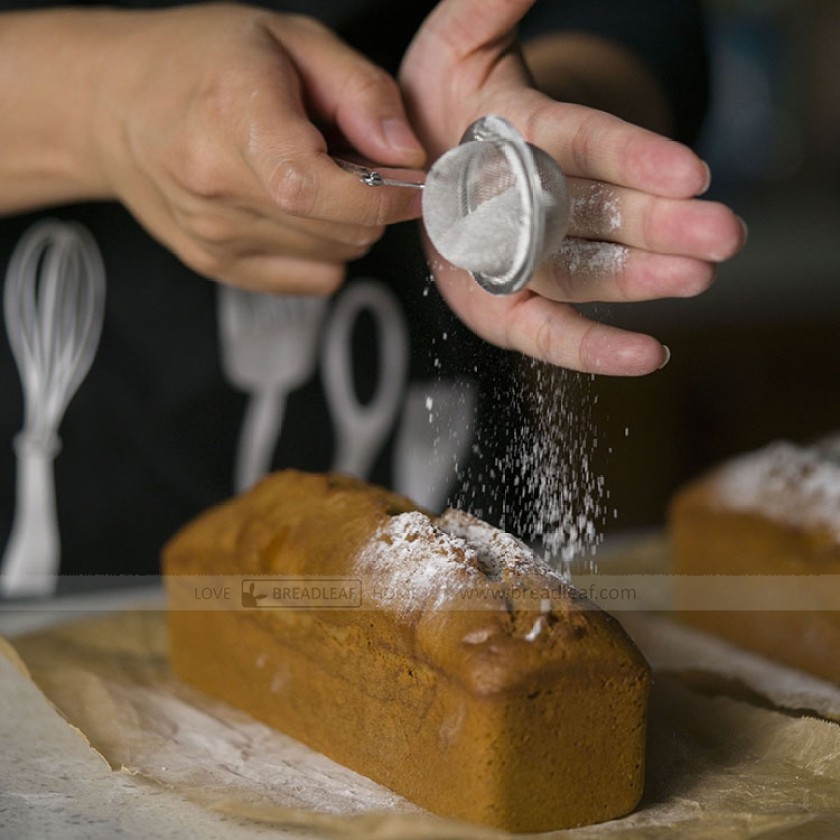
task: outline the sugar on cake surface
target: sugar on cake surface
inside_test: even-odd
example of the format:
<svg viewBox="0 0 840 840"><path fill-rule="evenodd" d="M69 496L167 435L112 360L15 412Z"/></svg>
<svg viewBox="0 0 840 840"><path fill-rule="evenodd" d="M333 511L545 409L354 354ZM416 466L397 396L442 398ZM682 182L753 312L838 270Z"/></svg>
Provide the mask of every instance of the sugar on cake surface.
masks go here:
<svg viewBox="0 0 840 840"><path fill-rule="evenodd" d="M799 446L786 441L777 441L759 450L732 460L719 471L714 483L721 505L737 510L749 510L790 525L801 527L822 527L830 530L840 539L840 451L826 446Z"/></svg>

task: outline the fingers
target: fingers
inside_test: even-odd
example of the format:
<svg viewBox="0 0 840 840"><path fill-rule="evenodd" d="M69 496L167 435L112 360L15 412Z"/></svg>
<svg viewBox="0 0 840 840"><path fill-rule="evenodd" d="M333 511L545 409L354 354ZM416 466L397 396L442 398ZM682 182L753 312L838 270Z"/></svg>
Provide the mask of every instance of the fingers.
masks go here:
<svg viewBox="0 0 840 840"><path fill-rule="evenodd" d="M384 232L384 227L375 228L321 223L306 219L291 219L282 224L249 213L213 208L212 212L198 215L189 219L176 210L172 211L182 240L181 253L186 262L205 276L254 290L312 294L327 294L333 292L344 277L346 264L364 256Z"/></svg>
<svg viewBox="0 0 840 840"><path fill-rule="evenodd" d="M184 263L204 277L254 291L314 295L328 295L334 293L343 281L346 274L346 260L324 256L297 256L288 249L258 247L257 243L250 251L241 246L234 250L221 248L182 235L174 240L175 250Z"/></svg>
<svg viewBox="0 0 840 840"><path fill-rule="evenodd" d="M684 145L603 112L582 106L553 102L534 91L513 106L522 117L513 120L525 133L529 141L543 148L556 158L567 175L610 183L661 196L681 199L699 196L707 190L710 180L710 169L693 151Z"/></svg>
<svg viewBox="0 0 840 840"><path fill-rule="evenodd" d="M676 254L717 262L729 259L743 246L746 236L745 225L729 208L716 202L684 200L664 198L639 191L583 179L569 179L571 208L570 219L570 234L577 237L619 242L655 253Z"/></svg>
<svg viewBox="0 0 840 840"><path fill-rule="evenodd" d="M618 244L570 237L565 240L558 251L538 270L527 288L553 300L577 303L588 302L627 302L652 300L667 297L689 297L697 295L709 288L715 277L715 266L709 262L689 257L656 254Z"/></svg>
<svg viewBox="0 0 840 840"><path fill-rule="evenodd" d="M335 222L328 222L289 216L278 218L266 216L249 209L220 203L211 205L182 196L180 203L170 205L170 211L179 228L210 252L219 251L235 256L262 251L283 253L296 258L345 262L355 260L365 255L384 233L385 226L366 226Z"/></svg>
<svg viewBox="0 0 840 840"><path fill-rule="evenodd" d="M344 264L297 259L275 253L242 255L214 273L212 278L250 291L276 293L327 296L333 294L345 279L346 269Z"/></svg>
<svg viewBox="0 0 840 840"><path fill-rule="evenodd" d="M415 35L403 57L398 76L413 124L431 157L435 158L456 143L466 127L478 117L490 113L504 113L487 94L499 88L510 93L514 99L528 84L528 71L516 46L516 26L536 0L444 0L437 4Z"/></svg>
<svg viewBox="0 0 840 840"><path fill-rule="evenodd" d="M397 84L387 73L347 45L327 29L308 17L267 17L267 29L289 53L301 80L308 105L313 113L328 123L337 125L355 148L364 156L381 163L409 167L421 167L425 160L425 152L408 121Z"/></svg>
<svg viewBox="0 0 840 840"><path fill-rule="evenodd" d="M622 376L636 376L650 373L665 365L669 355L667 349L652 337L626 331L590 320L567 304L555 302L531 291L525 291L509 297L494 296L481 289L461 272L443 270L438 272L438 285L445 299L466 325L487 341L556 365L583 372Z"/></svg>
<svg viewBox="0 0 840 840"><path fill-rule="evenodd" d="M250 184L240 183L234 187L237 203L248 207L256 213L279 221L294 218L374 227L418 218L421 212L420 191L390 187L370 187L343 169L326 153L324 140L306 116L276 102L270 102L260 109L248 129L249 142L243 143L245 161L252 175ZM187 185L189 191L201 194Z"/></svg>
<svg viewBox="0 0 840 840"><path fill-rule="evenodd" d="M507 346L552 364L584 372L618 376L637 376L651 373L666 364L669 357L668 350L653 337L627 331L590 320L569 306L550 301L538 295L525 295L509 313L505 331Z"/></svg>
<svg viewBox="0 0 840 840"><path fill-rule="evenodd" d="M455 56L465 56L491 44L496 44L514 31L521 19L534 4L535 0L443 0L423 24L424 38L430 35L437 37L450 46Z"/></svg>
<svg viewBox="0 0 840 840"><path fill-rule="evenodd" d="M570 179L571 216L569 236L529 283L531 289L552 299L575 302L594 301L637 301L668 297L689 297L705 291L714 280L716 263L729 258L740 250L746 240L746 229L742 221L728 208L715 202L669 199L583 179Z"/></svg>
<svg viewBox="0 0 840 840"><path fill-rule="evenodd" d="M422 165L425 153L407 123L396 82L313 20L301 16L277 14L250 7L219 4L201 10L175 9L121 18L117 50L127 59L116 64L99 94L104 121L100 149L110 189L151 234L202 275L254 288L298 289L310 292L333 287L343 276L345 263L363 255L391 223L419 217L422 197L419 191L368 187L339 167L329 155L321 124L345 136L368 157L402 166Z"/></svg>
<svg viewBox="0 0 840 840"><path fill-rule="evenodd" d="M575 302L594 301L638 301L666 297L689 297L705 291L714 280L716 264L733 256L744 246L747 227L730 209L716 202L664 198L595 181L573 178L569 180L571 210L569 236L534 277L528 287L552 299Z"/></svg>
<svg viewBox="0 0 840 840"><path fill-rule="evenodd" d="M277 218L296 217L328 222L350 223L363 226L378 226L419 218L421 211L421 191L394 187L371 187L362 183L358 177L344 170L324 151L322 139L289 143L288 118L283 145L266 140L248 147L247 160L256 182L250 207L264 215ZM263 137L271 133L276 121L263 121ZM307 130L315 130L308 123Z"/></svg>
<svg viewBox="0 0 840 840"><path fill-rule="evenodd" d="M213 202L204 202L178 192L167 192L145 181L135 190L132 211L145 228L174 252L182 262L202 276L252 290L315 295L327 295L335 291L345 277L347 261L363 256L383 232L382 228L375 230L358 226L319 223L304 219L292 220L281 224L244 209Z"/></svg>
<svg viewBox="0 0 840 840"><path fill-rule="evenodd" d="M417 218L421 203L414 191L392 188L372 189L336 165L327 152L326 141L312 119L338 129L362 155L380 163L411 167L422 166L426 154L408 124L396 82L318 23L306 17L267 14L259 17L266 30L267 47L250 55L237 96L245 103L243 115L229 127L243 160L253 175L252 184L229 183L227 192L265 216L288 216L375 226Z"/></svg>

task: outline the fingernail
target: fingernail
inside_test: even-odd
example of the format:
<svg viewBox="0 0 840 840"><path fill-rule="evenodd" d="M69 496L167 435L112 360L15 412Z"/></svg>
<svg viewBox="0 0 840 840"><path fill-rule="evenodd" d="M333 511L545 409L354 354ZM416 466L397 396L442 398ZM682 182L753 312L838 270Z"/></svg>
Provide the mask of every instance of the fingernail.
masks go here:
<svg viewBox="0 0 840 840"><path fill-rule="evenodd" d="M415 153L423 149L409 126L404 120L397 118L388 118L382 121L382 130L387 144L393 149L402 152L410 152Z"/></svg>
<svg viewBox="0 0 840 840"><path fill-rule="evenodd" d="M743 231L743 244L747 243L749 236L749 229L747 224L744 219L740 216L736 214L736 217L742 227Z"/></svg>
<svg viewBox="0 0 840 840"><path fill-rule="evenodd" d="M701 161L705 170L705 178L704 185L701 189L696 195L700 196L704 195L709 189L711 185L712 177L712 173L709 164L704 161Z"/></svg>
<svg viewBox="0 0 840 840"><path fill-rule="evenodd" d="M671 353L670 348L666 345L661 345L664 352L664 358L658 369L660 370L667 366L671 358Z"/></svg>

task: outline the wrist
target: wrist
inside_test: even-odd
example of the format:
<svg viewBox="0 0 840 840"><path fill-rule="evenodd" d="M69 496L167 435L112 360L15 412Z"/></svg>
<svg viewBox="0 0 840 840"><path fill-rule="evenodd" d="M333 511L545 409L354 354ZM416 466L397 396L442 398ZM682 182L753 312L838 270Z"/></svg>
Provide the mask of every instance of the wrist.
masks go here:
<svg viewBox="0 0 840 840"><path fill-rule="evenodd" d="M62 203L111 197L99 160L95 106L98 86L104 71L100 59L103 43L103 24L113 11L57 9L48 11L3 13L0 31L0 76L12 81L0 93L0 140L5 151L0 162L0 212L16 212Z"/></svg>

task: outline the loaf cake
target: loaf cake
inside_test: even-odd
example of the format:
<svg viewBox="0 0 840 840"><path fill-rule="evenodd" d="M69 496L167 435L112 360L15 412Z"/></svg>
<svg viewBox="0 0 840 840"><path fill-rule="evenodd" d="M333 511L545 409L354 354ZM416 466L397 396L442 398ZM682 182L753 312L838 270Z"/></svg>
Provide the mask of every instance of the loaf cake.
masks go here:
<svg viewBox="0 0 840 840"><path fill-rule="evenodd" d="M637 805L642 791L649 666L615 619L586 600L520 541L465 513L451 510L436 518L400 496L344 476L282 471L267 477L246 494L213 508L181 530L166 546L163 557L173 669L186 682L245 711L439 815L519 832L549 830L594 823L626 814ZM196 608L193 580L225 579L229 589L241 585L245 602L222 609ZM273 591L284 598L296 580L306 608L272 607L271 581L284 581ZM312 603L313 579L340 598L339 609Z"/></svg>
<svg viewBox="0 0 840 840"><path fill-rule="evenodd" d="M836 611L836 591L830 588L831 578L804 577L840 574L840 454L834 441L805 446L779 441L728 461L682 488L671 502L668 519L673 568L680 584L675 587L678 615L689 623L777 661L840 684L840 612ZM709 587L712 603L700 604L692 588L691 575L739 576L738 586L744 608L715 609L714 594L727 595L725 578L720 588Z"/></svg>

